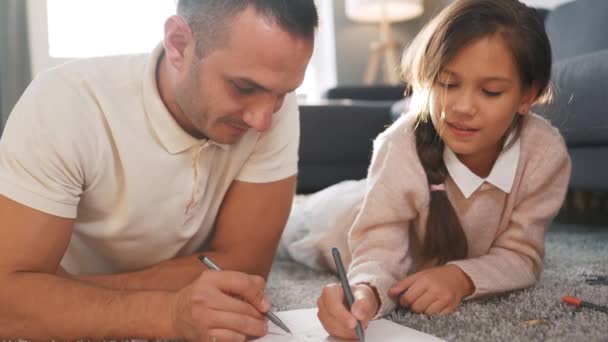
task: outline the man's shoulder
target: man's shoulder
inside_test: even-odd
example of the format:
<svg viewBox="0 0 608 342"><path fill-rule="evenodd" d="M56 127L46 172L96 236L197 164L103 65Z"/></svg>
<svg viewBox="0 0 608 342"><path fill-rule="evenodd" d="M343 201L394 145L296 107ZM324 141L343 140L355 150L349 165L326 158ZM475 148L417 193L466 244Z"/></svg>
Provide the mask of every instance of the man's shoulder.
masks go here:
<svg viewBox="0 0 608 342"><path fill-rule="evenodd" d="M102 83L108 86L116 83L120 84L133 79L141 79L144 73L144 69L149 57L146 53L141 55L127 55L76 59L50 69L44 71L38 74L31 84L43 85L52 87L65 86L72 86L85 90L86 85L90 83Z"/></svg>

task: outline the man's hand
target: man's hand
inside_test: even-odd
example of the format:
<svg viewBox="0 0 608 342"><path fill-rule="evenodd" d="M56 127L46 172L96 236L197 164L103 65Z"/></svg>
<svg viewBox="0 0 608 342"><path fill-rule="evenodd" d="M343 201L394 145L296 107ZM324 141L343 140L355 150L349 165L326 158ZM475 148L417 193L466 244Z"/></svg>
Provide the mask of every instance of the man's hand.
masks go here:
<svg viewBox="0 0 608 342"><path fill-rule="evenodd" d="M264 294L265 281L259 276L248 275L240 272L206 270L191 284L178 292L173 307L173 324L175 332L180 336L192 341L245 341L248 336L263 336L268 332L267 319L259 312L267 312L270 308L270 303Z"/></svg>
<svg viewBox="0 0 608 342"><path fill-rule="evenodd" d="M412 312L419 313L423 313L427 315L446 314L454 312L460 304L462 299L474 292L474 286L469 277L458 267L454 265L445 265L424 270L407 277L397 283L388 292L388 296L396 298L401 306L409 308Z"/></svg>
<svg viewBox="0 0 608 342"><path fill-rule="evenodd" d="M346 308L344 292L340 283L326 285L317 303L318 309L318 317L325 329L330 335L345 339L358 339L356 332L357 321L361 321L364 330L366 329L369 322L377 312L379 307L379 301L375 291L367 284L352 285L351 289L355 300L350 311Z"/></svg>

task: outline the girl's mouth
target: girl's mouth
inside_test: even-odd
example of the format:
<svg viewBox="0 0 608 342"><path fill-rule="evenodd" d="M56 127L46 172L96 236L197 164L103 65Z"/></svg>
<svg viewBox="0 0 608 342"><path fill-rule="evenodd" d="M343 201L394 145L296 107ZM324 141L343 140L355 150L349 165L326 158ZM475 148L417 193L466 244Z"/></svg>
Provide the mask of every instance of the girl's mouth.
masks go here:
<svg viewBox="0 0 608 342"><path fill-rule="evenodd" d="M479 130L479 129L468 127L468 126L456 123L451 123L446 121L446 125L455 136L460 137L470 137L476 134Z"/></svg>

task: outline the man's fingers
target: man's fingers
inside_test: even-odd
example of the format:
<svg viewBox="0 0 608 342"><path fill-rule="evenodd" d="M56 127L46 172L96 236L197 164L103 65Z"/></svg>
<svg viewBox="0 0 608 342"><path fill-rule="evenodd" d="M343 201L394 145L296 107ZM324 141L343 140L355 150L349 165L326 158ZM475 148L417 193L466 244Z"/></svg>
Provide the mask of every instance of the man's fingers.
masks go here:
<svg viewBox="0 0 608 342"><path fill-rule="evenodd" d="M264 279L258 276L245 274L245 273L230 271L221 271L205 270L201 276L202 277L207 277L215 284L217 288L224 292L236 295L252 305L258 310L262 312L266 312L270 309L271 305L269 300L264 293L265 283Z"/></svg>
<svg viewBox="0 0 608 342"><path fill-rule="evenodd" d="M212 342L218 342L231 341L246 342L247 336L238 333L230 330L222 329L212 329L208 331L209 338L205 341Z"/></svg>
<svg viewBox="0 0 608 342"><path fill-rule="evenodd" d="M214 330L217 329L230 331L247 336L263 336L267 334L268 328L267 321L264 319L258 319L253 317L232 312L220 311L214 311L212 317L205 318L209 321L210 330Z"/></svg>
<svg viewBox="0 0 608 342"><path fill-rule="evenodd" d="M257 319L265 319L264 315L249 303L224 293L220 292L212 298L207 300L206 302L209 308L216 311L223 311L237 313L250 316Z"/></svg>

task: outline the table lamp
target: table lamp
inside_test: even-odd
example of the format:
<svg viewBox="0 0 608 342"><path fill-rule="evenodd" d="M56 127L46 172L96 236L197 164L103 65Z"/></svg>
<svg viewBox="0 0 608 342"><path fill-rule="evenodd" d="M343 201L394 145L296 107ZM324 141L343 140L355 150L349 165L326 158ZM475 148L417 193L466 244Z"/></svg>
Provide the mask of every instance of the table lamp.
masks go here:
<svg viewBox="0 0 608 342"><path fill-rule="evenodd" d="M345 0L345 4L346 16L354 21L369 23L380 23L380 32L379 41L372 42L370 46L371 50L363 80L364 84L372 84L377 74L380 61L384 57L384 67L383 72L384 78L384 82L393 85L399 83L398 70L398 62L400 51L400 44L392 38L390 23L408 20L420 16L424 11L423 0Z"/></svg>

